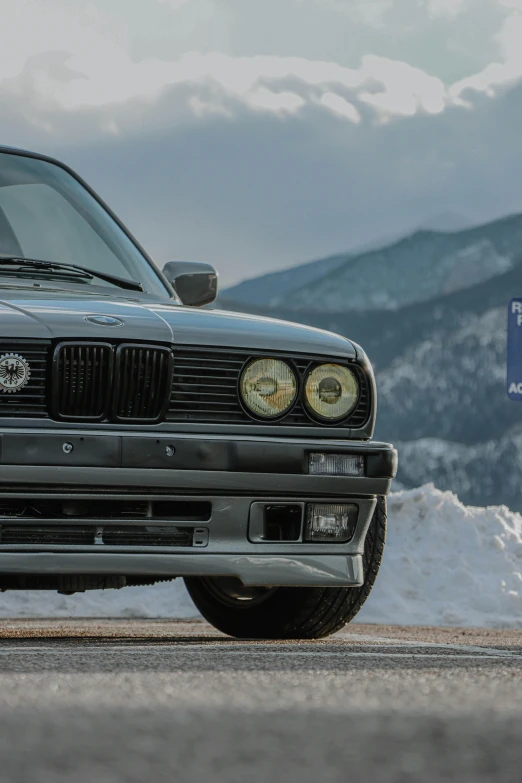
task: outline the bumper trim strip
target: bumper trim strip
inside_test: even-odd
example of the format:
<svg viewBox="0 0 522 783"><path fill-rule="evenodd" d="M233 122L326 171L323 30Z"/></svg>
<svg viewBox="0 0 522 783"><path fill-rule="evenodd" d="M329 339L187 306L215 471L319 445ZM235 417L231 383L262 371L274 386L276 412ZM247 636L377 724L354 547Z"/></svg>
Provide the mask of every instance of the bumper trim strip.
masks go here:
<svg viewBox="0 0 522 783"><path fill-rule="evenodd" d="M2 552L0 556L0 574L116 574L171 577L178 576L236 576L246 585L335 587L346 586L360 586L363 582L363 567L361 555L302 555L296 556L276 555L222 554L199 556L192 554L98 554L46 553L16 553Z"/></svg>
<svg viewBox="0 0 522 783"><path fill-rule="evenodd" d="M161 469L74 467L14 465L0 465L0 493L2 485L12 486L16 484L73 486L80 491L82 486L101 487L147 487L168 488L174 491L196 491L202 494L212 491L223 492L243 492L297 495L329 494L386 495L390 489L391 478L347 477L265 473L260 474L220 471Z"/></svg>

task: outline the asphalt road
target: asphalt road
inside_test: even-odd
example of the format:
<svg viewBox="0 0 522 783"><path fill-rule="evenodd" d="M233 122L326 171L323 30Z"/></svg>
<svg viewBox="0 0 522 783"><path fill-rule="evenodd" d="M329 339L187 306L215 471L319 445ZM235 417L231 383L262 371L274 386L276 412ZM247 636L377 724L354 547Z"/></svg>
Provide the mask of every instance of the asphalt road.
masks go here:
<svg viewBox="0 0 522 783"><path fill-rule="evenodd" d="M522 777L522 632L403 628L355 625L327 641L306 643L276 643L238 642L218 634L203 623L152 621L0 621L0 780L21 783L114 783L121 781L145 783L221 781L235 783L378 781L429 783L433 781L520 781Z"/></svg>

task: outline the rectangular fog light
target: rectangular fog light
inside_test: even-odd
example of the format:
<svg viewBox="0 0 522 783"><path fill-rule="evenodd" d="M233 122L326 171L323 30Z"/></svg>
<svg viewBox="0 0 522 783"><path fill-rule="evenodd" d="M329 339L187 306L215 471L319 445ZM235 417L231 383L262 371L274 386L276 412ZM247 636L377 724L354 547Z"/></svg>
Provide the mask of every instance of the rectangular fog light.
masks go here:
<svg viewBox="0 0 522 783"><path fill-rule="evenodd" d="M315 504L307 504L305 540L309 542L338 543L346 543L353 537L357 523L358 513L358 506L354 504Z"/></svg>
<svg viewBox="0 0 522 783"><path fill-rule="evenodd" d="M309 474L318 475L347 476L364 476L364 457L360 455L317 453L309 453Z"/></svg>

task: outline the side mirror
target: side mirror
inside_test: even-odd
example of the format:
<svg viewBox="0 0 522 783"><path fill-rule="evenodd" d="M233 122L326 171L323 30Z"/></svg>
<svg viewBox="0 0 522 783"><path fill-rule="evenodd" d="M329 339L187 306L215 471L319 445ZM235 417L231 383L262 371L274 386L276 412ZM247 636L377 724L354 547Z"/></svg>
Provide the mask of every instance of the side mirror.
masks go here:
<svg viewBox="0 0 522 783"><path fill-rule="evenodd" d="M191 306L202 306L213 302L217 296L218 286L218 276L216 271L211 265L195 262L168 262L163 268L162 273L172 285L184 305Z"/></svg>

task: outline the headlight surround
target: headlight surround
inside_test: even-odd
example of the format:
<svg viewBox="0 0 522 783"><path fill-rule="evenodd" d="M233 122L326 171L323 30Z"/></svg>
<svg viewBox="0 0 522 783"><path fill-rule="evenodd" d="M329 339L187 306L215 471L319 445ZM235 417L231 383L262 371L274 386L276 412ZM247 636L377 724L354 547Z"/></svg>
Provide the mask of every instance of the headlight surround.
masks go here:
<svg viewBox="0 0 522 783"><path fill-rule="evenodd" d="M280 417L290 410L296 399L298 390L298 383L296 375L292 368L287 362L272 358L260 358L252 361L246 366L241 375L240 382L240 391L242 402L251 413L262 418L271 419Z"/></svg>
<svg viewBox="0 0 522 783"><path fill-rule="evenodd" d="M359 394L359 384L356 376L351 370L344 366L332 363L325 363L315 367L306 375L304 394L306 404L312 415L326 421L337 421L347 417L354 408L357 402Z"/></svg>

